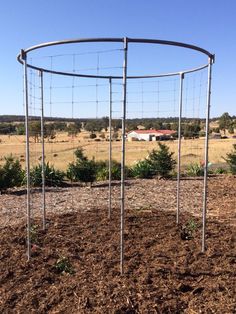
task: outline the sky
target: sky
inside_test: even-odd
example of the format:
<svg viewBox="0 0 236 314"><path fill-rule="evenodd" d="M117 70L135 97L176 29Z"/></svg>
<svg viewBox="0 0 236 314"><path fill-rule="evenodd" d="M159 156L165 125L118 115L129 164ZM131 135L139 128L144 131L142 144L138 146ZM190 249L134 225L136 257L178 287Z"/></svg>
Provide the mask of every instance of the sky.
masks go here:
<svg viewBox="0 0 236 314"><path fill-rule="evenodd" d="M16 1L10 0L1 2L0 13L0 30L1 48L0 71L0 114L23 114L22 95L22 68L15 58L20 50L43 42L75 38L102 37L116 37L149 38L178 41L196 45L208 50L216 55L216 61L213 67L211 117L218 116L227 111L232 115L236 115L236 0L221 1L209 0L123 0L48 0L34 1L26 0ZM181 51L177 55L171 53L162 55L164 64L169 65L168 70L187 60L185 52L181 58ZM133 66L139 66L142 73L142 62L137 59Z"/></svg>

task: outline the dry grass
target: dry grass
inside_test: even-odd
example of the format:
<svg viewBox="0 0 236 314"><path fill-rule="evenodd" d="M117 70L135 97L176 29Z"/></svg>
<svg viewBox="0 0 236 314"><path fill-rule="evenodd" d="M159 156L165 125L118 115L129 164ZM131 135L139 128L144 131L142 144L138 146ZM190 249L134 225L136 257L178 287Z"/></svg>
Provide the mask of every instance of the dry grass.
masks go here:
<svg viewBox="0 0 236 314"><path fill-rule="evenodd" d="M108 151L109 143L105 141L98 142L88 139L88 134L82 131L77 138L72 139L65 133L58 134L55 140L51 143L45 142L46 156L46 160L54 164L58 168L65 170L68 163L74 160L73 153L74 149L78 147L83 147L87 156L91 158L94 156L96 160L103 160L108 159ZM2 162L4 156L11 154L20 159L24 166L25 154L25 140L24 136L7 136L1 135L0 152L0 162ZM183 165L195 161L199 161L203 159L204 155L204 139L196 139L192 140L182 140L182 157ZM157 147L157 142L126 142L126 162L130 165L136 161L147 156L148 152L149 151ZM214 139L210 140L209 155L210 162L215 163L220 163L224 162L223 158L232 148L232 144L236 143L236 139L222 139L224 140ZM36 164L40 161L41 149L41 143L35 143L31 140L30 150L31 152L31 164ZM121 153L121 142L113 142L113 158L120 161ZM177 141L167 141L166 143L175 154L176 158L177 148Z"/></svg>

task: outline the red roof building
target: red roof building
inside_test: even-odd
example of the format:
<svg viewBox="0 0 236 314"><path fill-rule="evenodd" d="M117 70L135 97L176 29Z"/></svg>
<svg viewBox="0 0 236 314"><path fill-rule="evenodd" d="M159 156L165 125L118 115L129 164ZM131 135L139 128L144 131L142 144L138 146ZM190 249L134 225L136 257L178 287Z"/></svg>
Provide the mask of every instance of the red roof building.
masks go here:
<svg viewBox="0 0 236 314"><path fill-rule="evenodd" d="M176 133L176 131L170 130L134 130L129 132L128 131L127 138L128 140L133 141L137 140L144 141L155 141L163 139L168 139L173 138L173 137Z"/></svg>

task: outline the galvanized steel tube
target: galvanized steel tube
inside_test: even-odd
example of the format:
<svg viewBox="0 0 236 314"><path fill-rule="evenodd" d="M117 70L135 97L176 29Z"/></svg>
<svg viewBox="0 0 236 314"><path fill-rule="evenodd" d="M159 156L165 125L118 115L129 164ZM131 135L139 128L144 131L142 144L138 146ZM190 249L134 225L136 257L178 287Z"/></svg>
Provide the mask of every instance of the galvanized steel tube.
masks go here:
<svg viewBox="0 0 236 314"><path fill-rule="evenodd" d="M126 38L124 38L124 51L123 72L123 106L122 111L123 109L122 118L122 146L121 167L121 210L120 217L121 221L120 232L120 272L122 276L124 272L124 221L125 199L125 149L126 133L125 135L126 129L126 109L127 77L127 60L128 44Z"/></svg>
<svg viewBox="0 0 236 314"><path fill-rule="evenodd" d="M45 192L45 154L44 135L44 94L43 75L43 71L40 71L40 75L41 87L40 85L41 93L41 140L42 148L41 163L42 171L41 169L42 181L42 216L43 230L47 229L46 228L46 211Z"/></svg>
<svg viewBox="0 0 236 314"><path fill-rule="evenodd" d="M111 187L112 175L112 80L110 77L109 82L109 202L108 217L110 220L111 216L111 211L112 203L111 205L112 199L111 201L112 193Z"/></svg>
<svg viewBox="0 0 236 314"><path fill-rule="evenodd" d="M206 246L206 226L207 206L207 193L208 173L208 157L209 137L209 127L210 111L211 91L212 70L212 67L213 59L209 58L208 73L208 85L207 98L206 115L205 144L204 168L204 181L203 196L203 200L202 221L202 252L205 252Z"/></svg>
<svg viewBox="0 0 236 314"><path fill-rule="evenodd" d="M27 206L27 210L26 208L27 214L27 255L29 261L31 257L31 217L30 196L30 153L29 132L29 119L28 104L29 106L28 99L28 85L27 64L27 56L26 54L22 49L21 54L23 60L24 68L24 81L25 111L25 123L26 143L26 168L27 188L27 200L26 198Z"/></svg>
<svg viewBox="0 0 236 314"><path fill-rule="evenodd" d="M177 205L176 222L178 225L179 221L180 203L180 180L181 174L180 176L181 168L181 129L182 111L183 93L183 86L184 74L182 73L180 73L180 77L179 96L179 115L178 134L178 155L177 174Z"/></svg>

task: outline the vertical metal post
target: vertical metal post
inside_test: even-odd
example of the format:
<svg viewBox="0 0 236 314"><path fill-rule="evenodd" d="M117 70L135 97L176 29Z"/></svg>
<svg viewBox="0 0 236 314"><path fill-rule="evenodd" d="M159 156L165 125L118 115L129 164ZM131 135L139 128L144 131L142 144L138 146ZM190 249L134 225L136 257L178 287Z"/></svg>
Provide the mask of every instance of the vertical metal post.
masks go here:
<svg viewBox="0 0 236 314"><path fill-rule="evenodd" d="M46 212L45 193L45 152L44 133L44 94L43 75L43 71L40 71L40 76L41 84L40 89L41 87L41 134L42 154L41 163L42 171L41 169L42 183L42 218L43 230L47 229L46 228Z"/></svg>
<svg viewBox="0 0 236 314"><path fill-rule="evenodd" d="M127 78L127 60L128 42L127 38L124 38L124 51L123 72L123 103L122 124L122 146L121 167L121 213L120 217L121 221L120 232L120 272L122 276L124 272L124 218L125 196L125 146L126 136L125 132L126 126L126 110Z"/></svg>
<svg viewBox="0 0 236 314"><path fill-rule="evenodd" d="M202 221L202 251L204 254L206 246L206 244L205 246L206 238L206 230L207 200L207 196L208 166L208 157L209 137L209 128L210 110L211 90L212 69L212 65L214 61L214 58L209 58L208 71L208 84L207 97L206 118L205 139L205 146L204 167L204 181L203 196L203 200Z"/></svg>
<svg viewBox="0 0 236 314"><path fill-rule="evenodd" d="M182 73L180 73L180 77L179 96L179 115L178 134L178 155L177 174L177 205L176 222L178 225L179 221L180 203L180 191L181 165L181 129L182 111L183 93L183 86L184 74Z"/></svg>
<svg viewBox="0 0 236 314"><path fill-rule="evenodd" d="M109 202L108 217L110 220L111 216L111 206L112 208L111 199L111 194L112 190L111 190L112 172L112 80L113 79L109 78Z"/></svg>
<svg viewBox="0 0 236 314"><path fill-rule="evenodd" d="M27 185L27 256L29 261L31 257L31 239L30 235L31 223L31 217L30 196L30 153L29 132L29 125L28 98L28 87L27 66L27 56L23 49L22 51L21 49L21 54L24 66L24 80L25 100L25 124L26 144L26 165Z"/></svg>

